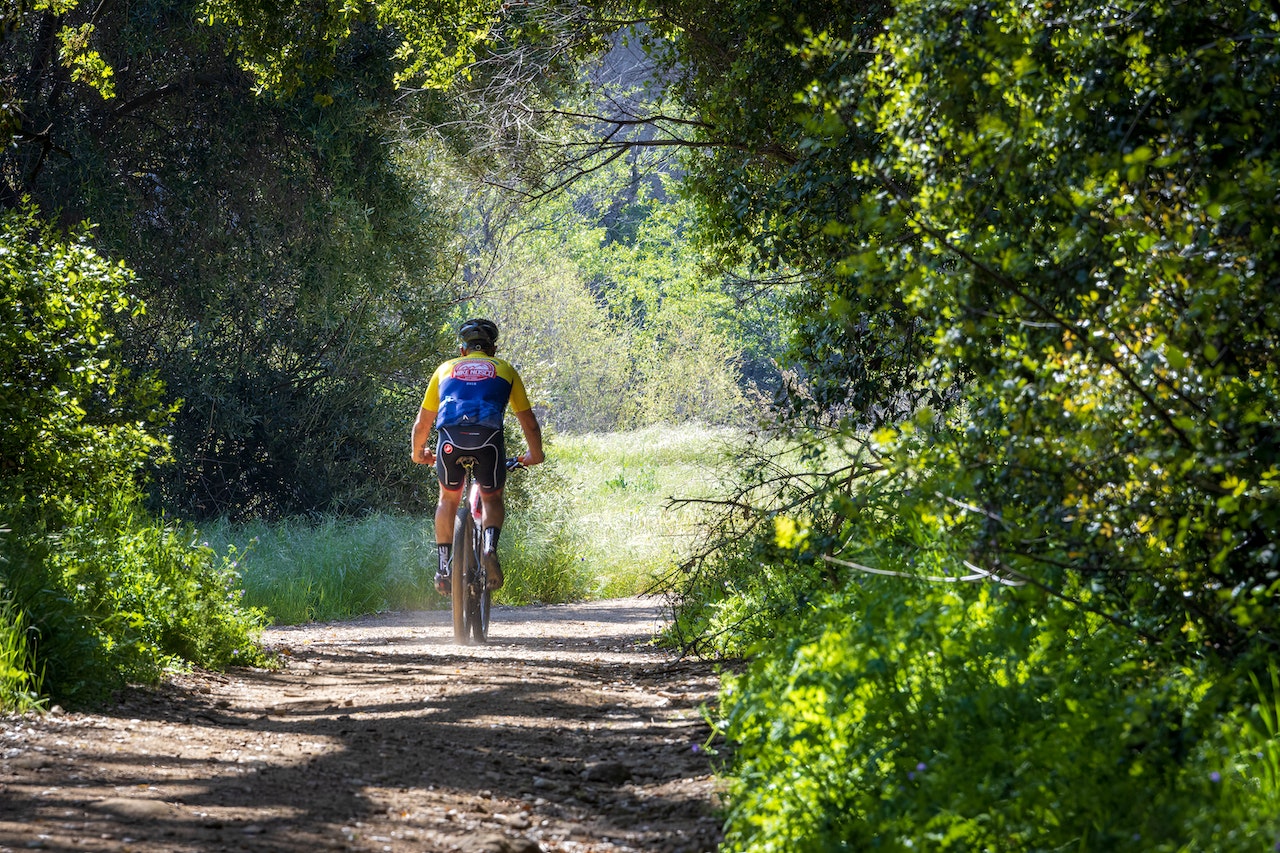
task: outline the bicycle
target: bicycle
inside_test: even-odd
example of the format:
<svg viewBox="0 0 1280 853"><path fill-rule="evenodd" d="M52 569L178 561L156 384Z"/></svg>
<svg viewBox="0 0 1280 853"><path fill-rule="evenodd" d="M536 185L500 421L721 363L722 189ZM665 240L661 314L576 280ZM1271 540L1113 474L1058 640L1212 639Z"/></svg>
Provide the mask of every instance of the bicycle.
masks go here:
<svg viewBox="0 0 1280 853"><path fill-rule="evenodd" d="M472 474L474 459L459 459L466 472L463 484L463 499L460 503L455 521L450 567L453 629L455 642L462 644L468 643L469 638L476 643L486 643L490 623L491 597L487 573L481 562L483 543L481 499L480 489ZM507 471L514 471L524 467L516 456L506 459Z"/></svg>

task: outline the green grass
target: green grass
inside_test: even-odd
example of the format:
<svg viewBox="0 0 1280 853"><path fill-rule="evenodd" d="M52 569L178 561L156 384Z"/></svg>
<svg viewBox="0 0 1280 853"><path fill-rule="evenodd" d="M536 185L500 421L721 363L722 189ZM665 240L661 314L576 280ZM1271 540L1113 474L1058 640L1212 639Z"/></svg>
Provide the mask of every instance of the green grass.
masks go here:
<svg viewBox="0 0 1280 853"><path fill-rule="evenodd" d="M706 497L716 481L716 471L730 455L741 434L727 429L659 426L631 432L557 437L550 449L550 463L522 473L528 482L516 481L508 524L517 539L508 562L504 530L504 568L511 563L504 595L511 602L615 597L644 593L684 555L697 529L696 509L670 507L673 498ZM547 577L572 579L572 594L555 596Z"/></svg>
<svg viewBox="0 0 1280 853"><path fill-rule="evenodd" d="M46 702L41 697L42 679L32 671L26 619L12 601L0 592L0 712L22 713L43 708Z"/></svg>
<svg viewBox="0 0 1280 853"><path fill-rule="evenodd" d="M339 619L386 609L423 609L441 606L442 600L430 583L436 562L434 536L423 519L386 515L372 515L361 518L297 519L274 524L256 523L243 525L213 524L200 531L209 546L219 553L228 553L241 577L245 604L264 608L276 625Z"/></svg>
<svg viewBox="0 0 1280 853"><path fill-rule="evenodd" d="M741 436L729 429L654 427L622 434L557 436L548 442L548 463L511 475L507 490L508 511L500 548L506 583L495 601L507 604L568 601L631 595L645 592L682 557L696 532L696 510L669 507L671 498L706 496L716 481L715 471ZM300 519L273 524L211 524L200 535L217 552L231 555L242 578L245 604L264 608L277 625L340 619L383 610L444 609L448 601L433 590L436 555L431 518L380 514L359 518Z"/></svg>

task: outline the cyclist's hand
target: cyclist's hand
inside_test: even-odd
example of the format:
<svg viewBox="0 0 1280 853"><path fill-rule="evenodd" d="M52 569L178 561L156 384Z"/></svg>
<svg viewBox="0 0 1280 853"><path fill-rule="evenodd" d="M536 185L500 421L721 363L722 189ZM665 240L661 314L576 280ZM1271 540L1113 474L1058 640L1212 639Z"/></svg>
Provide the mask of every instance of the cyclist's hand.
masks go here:
<svg viewBox="0 0 1280 853"><path fill-rule="evenodd" d="M435 454L427 448L423 448L421 452L413 456L413 461L418 464L434 465L435 461Z"/></svg>
<svg viewBox="0 0 1280 853"><path fill-rule="evenodd" d="M541 453L534 454L531 450L518 457L520 464L526 467L529 467L540 463L544 461L544 455Z"/></svg>

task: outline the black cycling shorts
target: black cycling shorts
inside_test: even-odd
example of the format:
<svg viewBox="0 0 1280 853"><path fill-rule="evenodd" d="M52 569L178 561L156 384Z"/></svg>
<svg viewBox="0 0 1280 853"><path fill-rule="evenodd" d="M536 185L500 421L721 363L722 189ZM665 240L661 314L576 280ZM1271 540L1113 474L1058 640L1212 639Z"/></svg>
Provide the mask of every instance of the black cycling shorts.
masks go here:
<svg viewBox="0 0 1280 853"><path fill-rule="evenodd" d="M451 492L461 488L464 480L463 460L471 458L473 476L483 492L491 493L504 488L507 473L504 434L500 428L472 425L439 426L438 435L436 470L442 487Z"/></svg>

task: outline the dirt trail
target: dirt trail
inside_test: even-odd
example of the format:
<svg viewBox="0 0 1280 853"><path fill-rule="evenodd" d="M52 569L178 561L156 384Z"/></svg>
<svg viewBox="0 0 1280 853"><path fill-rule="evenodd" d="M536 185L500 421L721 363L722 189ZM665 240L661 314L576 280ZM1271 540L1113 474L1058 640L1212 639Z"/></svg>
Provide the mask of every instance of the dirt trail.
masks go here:
<svg viewBox="0 0 1280 853"><path fill-rule="evenodd" d="M709 665L679 661L648 644L663 615L659 603L639 598L577 605L496 609L487 647L454 646L446 612L396 613L345 623L271 629L265 639L285 655L282 670L177 677L159 691L132 693L104 713L0 719L0 849L174 853L178 851L429 851L611 853L626 851L685 853L714 850L719 837L711 759L701 747L709 733L698 708L713 699L717 681Z"/></svg>

